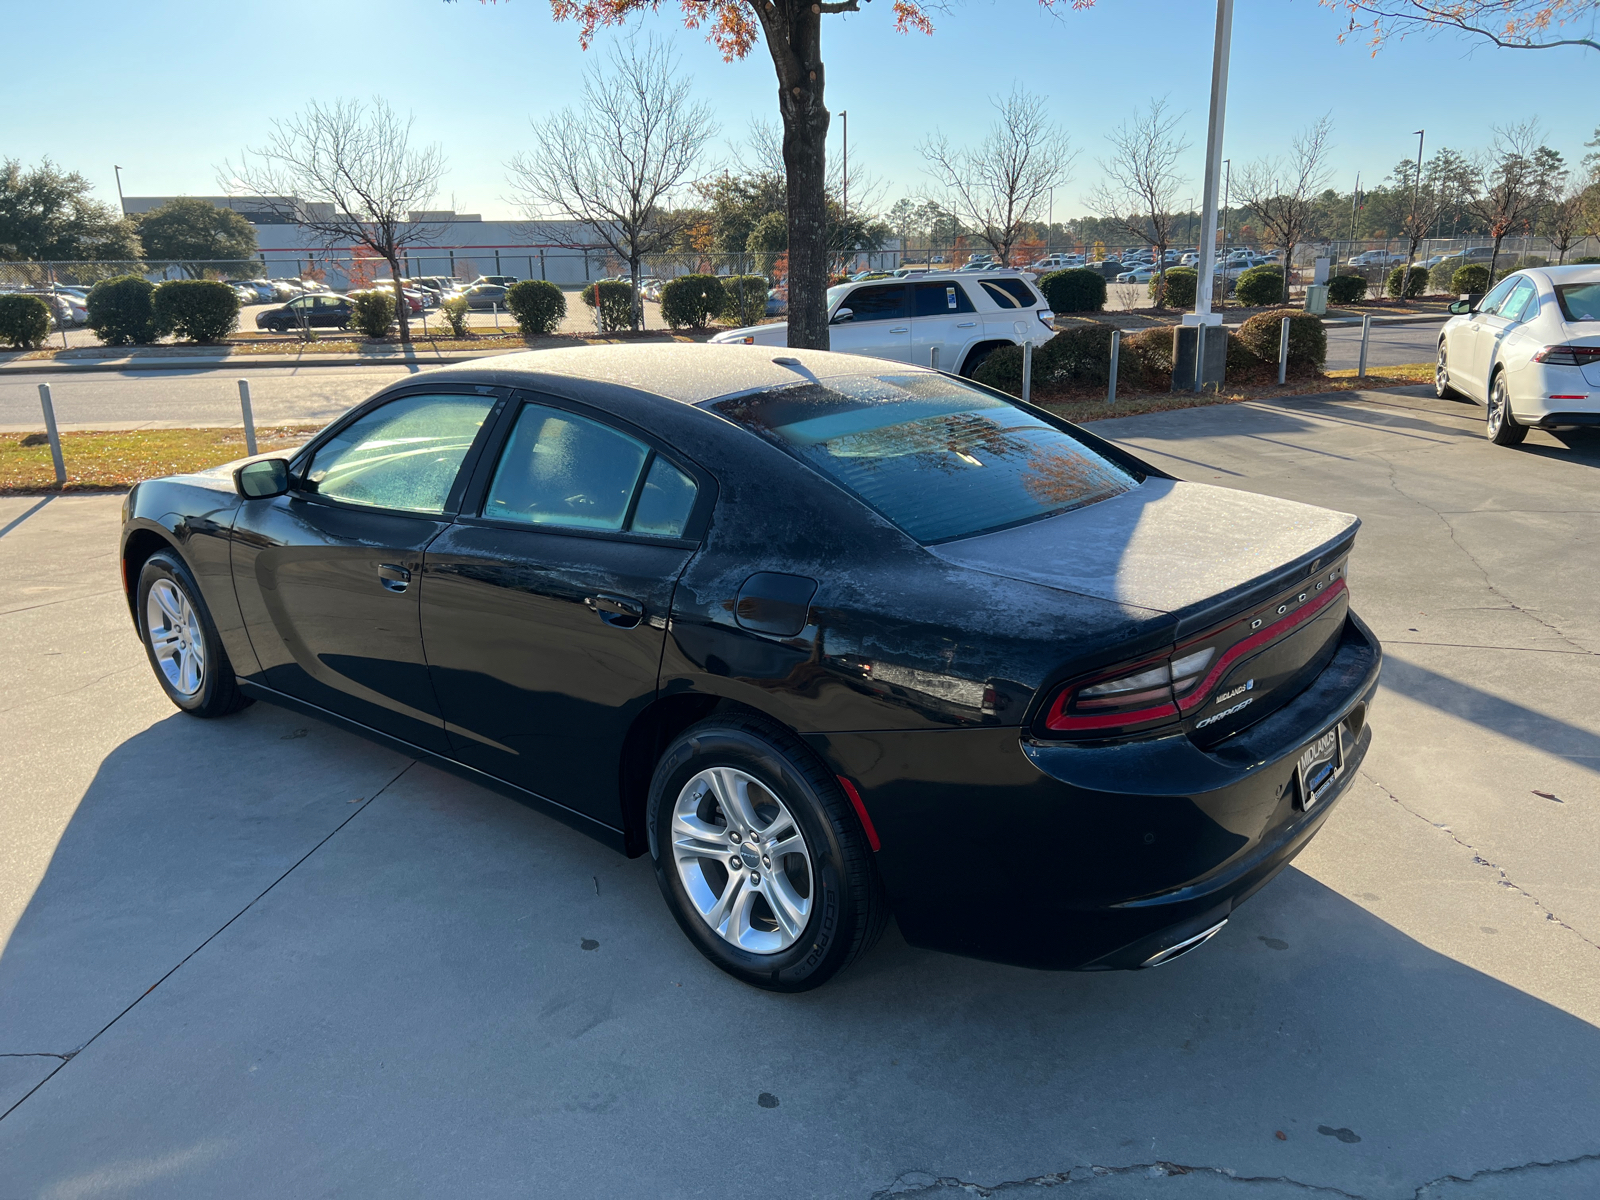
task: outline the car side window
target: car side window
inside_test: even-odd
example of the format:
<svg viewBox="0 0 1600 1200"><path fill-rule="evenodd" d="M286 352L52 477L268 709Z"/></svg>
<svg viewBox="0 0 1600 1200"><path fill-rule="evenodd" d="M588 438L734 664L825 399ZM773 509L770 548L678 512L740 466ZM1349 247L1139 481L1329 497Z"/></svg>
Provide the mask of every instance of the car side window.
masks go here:
<svg viewBox="0 0 1600 1200"><path fill-rule="evenodd" d="M970 313L975 311L973 304L963 288L958 283L925 282L915 285L915 315L919 317L943 316L953 313Z"/></svg>
<svg viewBox="0 0 1600 1200"><path fill-rule="evenodd" d="M1499 315L1512 323L1524 319L1523 315L1528 303L1534 298L1535 288L1531 281L1525 277L1518 280L1517 285L1500 306Z"/></svg>
<svg viewBox="0 0 1600 1200"><path fill-rule="evenodd" d="M840 307L852 309L852 322L901 319L907 316L906 289L902 283L886 286L871 286L858 288L850 292L842 301Z"/></svg>
<svg viewBox="0 0 1600 1200"><path fill-rule="evenodd" d="M538 404L526 404L519 415L495 473L481 512L484 517L533 525L618 532L624 530L636 487L652 452L645 444L608 426L565 411ZM671 504L662 505L673 484L663 473L657 480L649 516L653 522L670 523Z"/></svg>
<svg viewBox="0 0 1600 1200"><path fill-rule="evenodd" d="M1488 293L1479 306L1478 312L1486 315L1498 313L1502 304L1519 281L1515 279L1508 279L1503 281Z"/></svg>
<svg viewBox="0 0 1600 1200"><path fill-rule="evenodd" d="M415 395L398 398L348 424L317 449L301 484L305 491L347 503L427 514L442 514L461 465L494 403L493 398L479 395Z"/></svg>
<svg viewBox="0 0 1600 1200"><path fill-rule="evenodd" d="M1018 307L1016 299L1005 289L999 286L999 281L983 280L980 285L986 294L1000 307L1004 309L1014 309Z"/></svg>
<svg viewBox="0 0 1600 1200"><path fill-rule="evenodd" d="M631 532L681 538L688 523L697 494L697 486L693 480L665 459L657 455L651 462L629 527Z"/></svg>

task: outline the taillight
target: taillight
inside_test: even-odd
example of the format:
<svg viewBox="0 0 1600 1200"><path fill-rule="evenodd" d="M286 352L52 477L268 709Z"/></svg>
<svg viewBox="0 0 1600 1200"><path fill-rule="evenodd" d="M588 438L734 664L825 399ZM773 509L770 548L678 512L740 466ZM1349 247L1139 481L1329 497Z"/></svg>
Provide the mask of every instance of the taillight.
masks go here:
<svg viewBox="0 0 1600 1200"><path fill-rule="evenodd" d="M1037 316L1040 321L1048 327L1054 329L1053 322L1055 314L1049 309L1037 310Z"/></svg>
<svg viewBox="0 0 1600 1200"><path fill-rule="evenodd" d="M1330 570L1325 578L1303 584L1304 590L1256 616L1240 619L1168 652L1165 656L1125 664L1064 684L1050 702L1043 725L1052 732L1112 737L1131 732L1147 732L1176 721L1201 706L1236 663L1308 621L1346 590L1342 565Z"/></svg>
<svg viewBox="0 0 1600 1200"><path fill-rule="evenodd" d="M1600 363L1600 345L1568 345L1545 346L1533 355L1534 361L1551 365L1582 366Z"/></svg>

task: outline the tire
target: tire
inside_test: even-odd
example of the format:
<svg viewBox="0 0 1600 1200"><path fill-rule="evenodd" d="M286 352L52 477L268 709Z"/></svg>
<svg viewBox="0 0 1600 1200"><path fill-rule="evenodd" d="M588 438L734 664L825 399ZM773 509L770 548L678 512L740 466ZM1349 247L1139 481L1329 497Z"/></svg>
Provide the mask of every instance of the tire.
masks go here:
<svg viewBox="0 0 1600 1200"><path fill-rule="evenodd" d="M139 578L136 607L138 631L159 684L177 708L200 718L223 717L246 707L253 701L240 692L234 673L199 588L187 566L175 552L159 551L146 560Z"/></svg>
<svg viewBox="0 0 1600 1200"><path fill-rule="evenodd" d="M972 378L985 361L994 353L998 346L991 345L985 347L981 347L969 353L959 373L961 377Z"/></svg>
<svg viewBox="0 0 1600 1200"><path fill-rule="evenodd" d="M1527 433L1527 427L1517 422L1513 410L1505 373L1501 371L1496 373L1490 384L1485 431L1488 438L1493 444L1500 446L1514 446L1523 442Z"/></svg>
<svg viewBox="0 0 1600 1200"><path fill-rule="evenodd" d="M675 919L691 942L716 966L745 983L776 992L800 992L821 986L874 944L887 923L888 907L861 824L837 782L802 742L782 727L756 714L708 718L684 732L670 744L654 770L647 807L649 841L659 886ZM768 846L794 847L788 854L766 856Z"/></svg>
<svg viewBox="0 0 1600 1200"><path fill-rule="evenodd" d="M1438 345L1434 386L1436 397L1440 399L1463 399L1461 393L1452 386L1449 381L1446 344L1442 339Z"/></svg>

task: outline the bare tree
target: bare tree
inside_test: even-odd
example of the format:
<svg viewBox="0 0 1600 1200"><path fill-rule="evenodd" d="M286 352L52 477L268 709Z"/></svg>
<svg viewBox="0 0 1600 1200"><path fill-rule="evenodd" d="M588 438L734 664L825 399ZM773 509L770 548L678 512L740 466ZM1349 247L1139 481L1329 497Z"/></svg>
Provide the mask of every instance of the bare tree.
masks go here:
<svg viewBox="0 0 1600 1200"><path fill-rule="evenodd" d="M1560 154L1541 144L1541 129L1535 120L1508 126L1493 126L1494 137L1491 149L1479 157L1476 164L1478 192L1466 201L1465 208L1485 224L1493 239L1489 268L1491 287L1495 278L1495 268L1503 239L1517 228L1528 228L1564 181L1566 173Z"/></svg>
<svg viewBox="0 0 1600 1200"><path fill-rule="evenodd" d="M429 210L434 203L445 161L438 144L413 149L411 142L412 116L401 120L383 99L375 98L370 107L352 99L325 104L313 100L300 116L272 123L273 131L264 147L244 152L238 167L226 162L218 171L224 189L256 193L276 216L311 229L328 245L362 245L389 264L402 343L410 345L409 314L401 283L404 273L401 263L410 245L436 240L440 225L412 218Z"/></svg>
<svg viewBox="0 0 1600 1200"><path fill-rule="evenodd" d="M935 133L918 148L934 181L942 208L958 217L991 247L1002 266L1010 266L1011 249L1045 207L1049 192L1069 181L1075 156L1068 135L1049 120L1047 101L1018 86L1006 99L991 101L1001 116L977 147L953 149L944 135Z"/></svg>
<svg viewBox="0 0 1600 1200"><path fill-rule="evenodd" d="M1454 170L1460 157L1447 148L1436 153L1423 167L1419 176L1418 165L1408 160L1393 173L1394 186L1410 191L1411 200L1401 226L1407 245L1405 270L1402 276L1401 299L1406 296L1418 247L1455 197L1452 189Z"/></svg>
<svg viewBox="0 0 1600 1200"><path fill-rule="evenodd" d="M1106 135L1114 151L1109 159L1098 162L1106 178L1085 201L1096 214L1123 231L1151 246L1159 275L1157 304L1165 306L1166 251L1172 237L1177 199L1187 180L1177 169L1177 162L1190 145L1177 131L1184 114L1168 110L1166 97L1152 101L1145 115L1136 110L1131 118Z"/></svg>
<svg viewBox="0 0 1600 1200"><path fill-rule="evenodd" d="M669 45L651 36L642 43L635 36L612 47L610 73L593 63L586 73L581 108L565 108L542 122L533 122L534 149L517 155L508 165L511 185L529 218L558 214L573 222L628 263L633 290L633 329L642 328L643 308L639 290L642 258L670 250L696 215L691 209L671 204L674 197L699 182L697 172L706 143L719 131L709 105L690 101L691 78L677 73L678 59ZM575 247L594 243L557 235L553 241Z"/></svg>
<svg viewBox="0 0 1600 1200"><path fill-rule="evenodd" d="M1585 186L1582 182L1569 185L1548 205L1543 222L1544 230L1552 246L1558 253L1558 264L1562 264L1574 244L1583 238L1586 225L1586 208L1590 199L1589 192L1593 185Z"/></svg>
<svg viewBox="0 0 1600 1200"><path fill-rule="evenodd" d="M1322 5L1349 13L1349 27L1341 39L1356 33L1367 33L1374 52L1386 42L1415 31L1452 31L1483 38L1501 48L1541 49L1575 45L1600 52L1600 37L1596 37L1596 18L1600 13L1600 0L1321 0ZM1587 31L1571 29L1587 22Z"/></svg>
<svg viewBox="0 0 1600 1200"><path fill-rule="evenodd" d="M1253 212L1264 228L1284 250L1282 301L1287 305L1294 248L1306 237L1315 219L1317 197L1326 184L1330 172L1326 160L1331 147L1332 120L1325 114L1294 138L1287 159L1275 157L1259 159L1247 166L1233 182L1246 208Z"/></svg>

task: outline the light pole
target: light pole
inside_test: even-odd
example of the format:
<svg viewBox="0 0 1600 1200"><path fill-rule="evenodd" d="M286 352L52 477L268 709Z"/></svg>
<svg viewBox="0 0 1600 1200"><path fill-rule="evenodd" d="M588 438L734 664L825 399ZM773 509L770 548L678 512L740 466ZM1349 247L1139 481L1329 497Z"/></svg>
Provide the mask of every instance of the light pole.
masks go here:
<svg viewBox="0 0 1600 1200"><path fill-rule="evenodd" d="M1204 184L1203 211L1196 293L1195 312L1185 317L1185 323L1200 326L1220 323L1220 317L1213 317L1211 309L1213 295L1218 205L1218 176L1221 168L1233 6L1233 0L1218 0L1216 20Z"/></svg>
<svg viewBox="0 0 1600 1200"><path fill-rule="evenodd" d="M119 198L119 207L123 216L126 217L126 208L120 178L120 166L114 165L114 171L116 175L116 182Z"/></svg>
<svg viewBox="0 0 1600 1200"><path fill-rule="evenodd" d="M1408 230L1408 252L1406 269L1403 275L1400 300L1403 304L1408 288L1414 254L1414 239L1416 235L1415 227L1420 199L1420 186L1422 174L1423 148L1425 130L1414 131L1419 138L1419 143L1410 226Z"/></svg>
<svg viewBox="0 0 1600 1200"><path fill-rule="evenodd" d="M842 210L844 217L848 218L848 114L846 110L841 110L840 114L843 132L842 175Z"/></svg>

